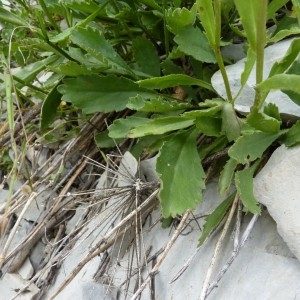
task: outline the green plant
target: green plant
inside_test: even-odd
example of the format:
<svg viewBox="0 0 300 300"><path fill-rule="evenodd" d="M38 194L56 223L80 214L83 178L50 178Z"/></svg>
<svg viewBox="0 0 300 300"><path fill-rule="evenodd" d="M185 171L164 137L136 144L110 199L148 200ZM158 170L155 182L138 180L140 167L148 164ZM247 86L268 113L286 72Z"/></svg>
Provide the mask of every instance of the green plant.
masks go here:
<svg viewBox="0 0 300 300"><path fill-rule="evenodd" d="M271 89L282 89L299 105L299 79L298 58L300 40L295 38L283 60L275 63L268 78L263 81L264 48L268 44L299 33L299 7L297 1L278 0L228 1L215 0L179 1L128 1L98 0L93 1L65 0L57 2L40 0L38 5L31 6L25 1L17 1L18 5L8 8L0 6L0 19L4 27L2 31L2 69L7 75L3 82L6 86L9 128L13 131L12 117L14 113L11 96L13 90L17 94L20 105L30 102L31 96L42 100L40 130L45 133L61 113L59 106L62 100L71 104L78 118L85 118L90 114L128 111L125 117L118 117L105 131L100 133L94 138L99 147L113 145L113 140L136 138L135 154L139 155L142 149L150 154L158 152L157 171L160 177L161 187L159 197L164 218L175 217L195 208L196 204L201 202L206 179L203 163L220 151L227 157L227 162L222 159L218 161L222 169L219 181L219 192L226 195L233 182L246 211L259 214L260 209L253 194L252 181L254 175L269 154L268 149L279 141L291 147L300 141L300 123L296 122L291 128L286 128L281 119L279 109L273 103L263 107L265 98ZM221 50L223 45L232 43L235 39L244 40L247 51L247 57L241 81L243 87L256 63L256 91L254 103L248 116L240 116L234 109L235 100L231 91ZM231 195L211 215L200 241L201 244L214 227L220 222L233 200ZM211 75L219 69L222 75L227 94L226 99L221 99L215 92L210 83ZM39 86L33 83L42 71L51 72L51 76ZM23 67L16 75L11 72L12 63ZM269 33L267 24L278 24L275 32ZM297 18L291 18L289 8L293 6ZM26 92L21 88L28 87Z"/></svg>

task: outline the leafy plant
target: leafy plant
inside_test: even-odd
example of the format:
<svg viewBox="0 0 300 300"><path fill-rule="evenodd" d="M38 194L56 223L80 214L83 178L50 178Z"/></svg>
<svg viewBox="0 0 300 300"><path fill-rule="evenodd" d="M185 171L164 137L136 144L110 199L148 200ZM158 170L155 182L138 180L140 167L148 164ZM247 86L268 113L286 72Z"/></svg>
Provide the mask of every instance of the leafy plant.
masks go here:
<svg viewBox="0 0 300 300"><path fill-rule="evenodd" d="M219 182L219 191L224 195L234 183L245 209L253 214L261 212L253 194L252 179L271 146L280 141L291 147L300 141L299 122L288 129L281 119L277 106L273 104L263 105L267 95L271 89L283 90L295 103L299 104L299 59L300 40L295 38L283 59L274 63L267 79L263 79L264 47L299 32L299 7L296 1L279 0L227 1L216 0L178 1L95 1L63 0L58 2L48 1L38 1L39 5L30 5L25 1L17 1L17 6L0 6L0 20L3 25L1 47L3 52L1 69L9 78L3 79L2 90L10 96L13 90L17 93L19 101L27 102L32 97L42 100L41 131L45 133L61 115L60 102L64 101L71 105L78 119L97 113L124 112L108 128L107 132L102 132L94 139L99 146L111 146L109 139L135 138L137 146L152 154L158 152L157 169L161 184L159 197L164 218L175 217L201 203L201 192L205 187L206 178L202 162L215 154L226 150L227 162L223 166ZM252 69L256 64L256 90L254 103L249 114L245 117L238 114L234 108L235 97L232 93L225 66L229 62L222 55L221 48L238 40L243 41L246 52L245 67L241 77L241 90L245 85ZM220 98L211 86L210 78L217 69L221 72L227 95L225 99ZM232 202L230 198L216 210L217 220L209 219L204 234L211 231L219 222ZM11 97L7 97L8 116L12 116L14 108ZM36 84L42 71L51 75L46 81ZM18 72L11 72L14 65L23 66ZM269 31L270 25L276 24L276 31ZM288 7L294 10L296 16L292 18ZM13 131L13 123L11 117L8 124ZM290 18L288 25L284 25L287 18Z"/></svg>

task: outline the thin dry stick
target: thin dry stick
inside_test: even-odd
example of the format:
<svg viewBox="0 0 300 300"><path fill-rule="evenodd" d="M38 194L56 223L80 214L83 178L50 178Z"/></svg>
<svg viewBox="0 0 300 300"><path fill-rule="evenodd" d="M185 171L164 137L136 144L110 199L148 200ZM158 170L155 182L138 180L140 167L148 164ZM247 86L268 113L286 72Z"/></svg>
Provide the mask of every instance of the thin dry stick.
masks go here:
<svg viewBox="0 0 300 300"><path fill-rule="evenodd" d="M4 247L0 256L0 269L1 269L5 260L6 254L9 247L17 230L19 225L21 221L23 216L31 204L34 199L36 198L37 194L38 193L33 192L30 196L20 214L10 234Z"/></svg>
<svg viewBox="0 0 300 300"><path fill-rule="evenodd" d="M186 221L191 211L187 211L183 216L181 221L179 225L176 229L172 237L165 248L165 249L161 256L157 262L151 270L148 276L141 286L139 288L132 297L131 300L136 300L145 288L151 281L153 277L157 272L160 266L164 260L173 245L183 229L186 223Z"/></svg>
<svg viewBox="0 0 300 300"><path fill-rule="evenodd" d="M158 188L138 207L133 211L129 214L119 223L100 240L96 245L91 248L90 252L77 266L71 273L54 294L50 298L49 300L53 300L73 279L88 262L95 257L101 253L109 248L115 241L116 235L115 237L116 232L135 216L138 213L149 204L151 200L155 198L159 191ZM124 233L122 231L117 235L120 236ZM106 244L102 247L103 242Z"/></svg>
<svg viewBox="0 0 300 300"><path fill-rule="evenodd" d="M237 248L233 251L231 256L227 261L223 268L221 270L216 277L215 281L212 282L209 287L207 291L206 296L208 296L212 291L212 290L218 286L218 282L220 281L231 265L238 254L240 249L243 247L249 236L257 220L259 215L258 214L254 214L252 218L247 227L243 235L240 243Z"/></svg>
<svg viewBox="0 0 300 300"><path fill-rule="evenodd" d="M224 239L227 233L230 223L232 219L238 203L239 201L239 197L237 192L231 208L230 212L223 229L220 237L216 245L213 257L212 257L210 265L207 272L200 296L199 300L205 300L207 292L209 285L210 278L214 267L217 262L220 250Z"/></svg>

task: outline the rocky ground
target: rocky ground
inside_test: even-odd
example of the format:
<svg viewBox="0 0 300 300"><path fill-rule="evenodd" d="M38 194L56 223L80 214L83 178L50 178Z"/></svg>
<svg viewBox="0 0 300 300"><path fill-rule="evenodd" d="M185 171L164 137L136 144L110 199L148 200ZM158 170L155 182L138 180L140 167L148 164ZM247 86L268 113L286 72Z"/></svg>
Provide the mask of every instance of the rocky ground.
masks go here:
<svg viewBox="0 0 300 300"><path fill-rule="evenodd" d="M1 299L141 299L145 300L162 299L240 299L300 299L300 217L300 184L300 147L287 148L282 145L273 153L265 167L256 177L254 183L255 195L263 206L262 214L258 216L245 215L239 208L236 221L229 224L227 233L218 229L203 246L197 247L206 217L222 200L217 192L217 178L209 182L205 191L203 204L194 212L188 212L173 223L171 227L162 228L160 210L156 196L160 187L155 172L155 158L145 159L140 163L129 153L130 145L114 150L105 160L93 143L93 135L96 129L104 125L104 115L97 115L81 131L78 137L58 145L46 145L42 143L33 143L26 154L26 159L30 163L32 178L26 181L26 171L20 163L20 172L25 177L16 179L9 209L5 209L8 195L7 185L3 185L0 191L0 214L2 228L7 228L1 246L0 262L2 273L0 283ZM271 92L268 101L275 101L286 118L296 119L300 117L299 106ZM252 99L253 87L250 75L249 84L241 95L236 108L243 113L249 111L248 98ZM284 53L288 46L286 41L266 49L266 54L270 63L281 56L277 53ZM237 76L243 61L228 68ZM213 83L221 96L223 87L218 85L216 73ZM25 122L35 122L31 112L23 117ZM8 143L8 139L2 136L0 143ZM269 70L266 64L266 75Z"/></svg>

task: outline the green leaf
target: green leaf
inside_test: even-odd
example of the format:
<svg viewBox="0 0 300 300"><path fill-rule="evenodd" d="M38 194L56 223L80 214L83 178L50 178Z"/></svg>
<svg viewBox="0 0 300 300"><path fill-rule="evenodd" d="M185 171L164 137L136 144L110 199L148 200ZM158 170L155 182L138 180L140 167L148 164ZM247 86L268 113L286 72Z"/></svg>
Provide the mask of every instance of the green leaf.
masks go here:
<svg viewBox="0 0 300 300"><path fill-rule="evenodd" d="M139 94L146 98L155 95L147 90L141 88L131 80L122 77L110 76L86 75L88 76L79 76L75 78L68 78L63 80L63 84L58 87L58 91L63 95L63 100L70 102L74 105L82 109L85 114L99 112L105 112L120 111L126 108L129 98L133 97Z"/></svg>
<svg viewBox="0 0 300 300"><path fill-rule="evenodd" d="M255 111L252 112L252 113L248 115L247 120L248 124L252 126L254 128L260 131L271 133L275 133L279 132L281 124L281 122L276 119L265 114L261 112Z"/></svg>
<svg viewBox="0 0 300 300"><path fill-rule="evenodd" d="M98 148L102 149L105 148L110 148L117 147L115 146L119 144L124 140L122 139L114 139L108 136L108 131L104 131L95 135L94 138L96 144Z"/></svg>
<svg viewBox="0 0 300 300"><path fill-rule="evenodd" d="M212 136L217 137L221 135L222 120L219 118L203 116L201 117L196 118L195 123L197 129L202 133L203 133L208 136Z"/></svg>
<svg viewBox="0 0 300 300"><path fill-rule="evenodd" d="M191 56L199 61L210 63L216 63L216 59L215 55L210 47L207 39L200 29L197 26L196 28L192 27L188 27L183 29L175 36L174 40L178 45L178 49L184 53Z"/></svg>
<svg viewBox="0 0 300 300"><path fill-rule="evenodd" d="M161 187L159 195L159 199L161 204L163 216L166 218L170 216L174 217L182 214L188 209L195 209L197 203L202 201L202 191L205 186L204 177L205 179L205 174L201 164L196 145L196 141L197 133L193 130L191 131L186 131L174 134L172 138L166 141L161 148L157 159L156 170L160 177Z"/></svg>
<svg viewBox="0 0 300 300"><path fill-rule="evenodd" d="M34 80L39 73L51 64L52 64L59 59L56 55L51 55L53 56L50 56L45 59L36 61L36 62L26 65L25 67L20 69L14 76L20 79L26 83L34 81Z"/></svg>
<svg viewBox="0 0 300 300"><path fill-rule="evenodd" d="M281 122L281 119L278 107L277 108L276 104L272 103L268 103L265 107L264 105L264 110L263 110L265 114Z"/></svg>
<svg viewBox="0 0 300 300"><path fill-rule="evenodd" d="M266 5L266 0L253 0L249 1L241 0L235 0L235 4L240 16L241 21L243 25L244 29L245 32L251 48L256 52L256 48L258 40L257 39L257 25L260 20L259 19L260 13L262 9L262 5ZM266 16L260 16L264 18L265 20Z"/></svg>
<svg viewBox="0 0 300 300"><path fill-rule="evenodd" d="M288 147L294 146L300 142L300 121L298 120L282 137L282 142Z"/></svg>
<svg viewBox="0 0 300 300"><path fill-rule="evenodd" d="M182 110L190 108L192 108L192 105L188 103L184 102L180 102L176 100L167 100L159 97L150 99L146 99L139 95L135 97L132 97L127 105L128 109L146 112L157 112L155 113L168 112Z"/></svg>
<svg viewBox="0 0 300 300"><path fill-rule="evenodd" d="M268 91L273 89L285 91L288 91L299 94L300 94L300 75L288 74L279 74L271 77L265 80L261 83L256 86L257 89L261 91ZM300 97L298 97L294 94L295 97L290 98L297 104L300 105Z"/></svg>
<svg viewBox="0 0 300 300"><path fill-rule="evenodd" d="M255 64L256 59L256 55L255 51L252 50L252 48L249 48L247 52L247 57L246 57L244 69L241 75L241 88L245 85L248 79ZM240 93L236 94L239 95L239 94Z"/></svg>
<svg viewBox="0 0 300 300"><path fill-rule="evenodd" d="M48 67L49 70L59 74L61 74L65 76L71 76L73 77L81 75L86 75L94 73L98 73L104 71L108 69L108 67L100 67L94 66L97 68L93 69L92 69L85 67L87 66L81 65L73 61L67 61L69 62L60 63L59 65L51 66Z"/></svg>
<svg viewBox="0 0 300 300"><path fill-rule="evenodd" d="M204 243L207 238L212 232L220 223L223 219L231 205L232 204L236 194L232 194L221 203L206 219L202 233L199 239L198 247L199 247Z"/></svg>
<svg viewBox="0 0 300 300"><path fill-rule="evenodd" d="M253 175L257 167L260 162L258 160L254 165L247 169L242 170L235 173L235 182L237 190L237 192L245 208L250 212L254 214L257 214L261 212L258 201L256 199L253 193Z"/></svg>
<svg viewBox="0 0 300 300"><path fill-rule="evenodd" d="M298 56L300 52L300 39L294 39L291 43L285 55L279 62L275 62L272 67L272 68L269 74L269 77L271 77L277 74L280 74L286 71L292 64Z"/></svg>
<svg viewBox="0 0 300 300"><path fill-rule="evenodd" d="M144 124L150 122L150 119L146 118L133 116L128 116L130 117L117 119L108 127L109 133L109 137L114 139L119 138L127 137L129 131L133 128L142 124Z"/></svg>
<svg viewBox="0 0 300 300"><path fill-rule="evenodd" d="M166 12L166 19L167 25L169 30L175 34L177 34L183 29L186 27L191 26L194 24L196 17L197 10L197 6L194 4L190 10L184 7L182 8L169 8Z"/></svg>
<svg viewBox="0 0 300 300"><path fill-rule="evenodd" d="M41 131L44 131L53 121L56 115L58 106L60 105L61 101L61 95L58 91L57 89L60 83L58 83L50 92L45 99L42 105L41 112L40 125Z"/></svg>
<svg viewBox="0 0 300 300"><path fill-rule="evenodd" d="M276 12L284 5L289 1L287 0L272 0L268 5L267 15L267 19L273 18Z"/></svg>
<svg viewBox="0 0 300 300"><path fill-rule="evenodd" d="M221 195L223 195L228 192L229 189L232 183L234 173L238 163L235 159L229 158L220 174L218 185L218 190Z"/></svg>
<svg viewBox="0 0 300 300"><path fill-rule="evenodd" d="M168 117L160 118L150 120L148 123L140 125L129 131L128 136L130 138L135 138L144 136L149 135L159 135L168 132L189 127L193 125L194 121L186 118L173 116Z"/></svg>
<svg viewBox="0 0 300 300"><path fill-rule="evenodd" d="M205 31L206 36L212 47L215 45L216 30L215 17L213 5L213 1L207 0L197 0L198 10L199 15L201 23Z"/></svg>
<svg viewBox="0 0 300 300"><path fill-rule="evenodd" d="M222 130L226 135L228 139L228 141L233 141L237 139L240 135L241 131L241 125L239 120L237 116L236 115L234 108L232 104L228 102L227 102L223 104L222 119Z"/></svg>
<svg viewBox="0 0 300 300"><path fill-rule="evenodd" d="M79 46L102 63L108 64L106 66L111 66L121 70L126 74L132 75L133 73L125 61L119 55L114 49L112 45L105 39L104 35L100 31L90 27L82 28L84 27L76 27L72 32L71 37L71 41Z"/></svg>
<svg viewBox="0 0 300 300"><path fill-rule="evenodd" d="M171 87L182 85L194 85L202 87L212 91L214 91L214 90L210 84L202 80L191 77L187 75L181 74L171 74L173 75L168 75L160 77L153 78L137 81L138 84L142 87L150 89L165 89Z"/></svg>
<svg viewBox="0 0 300 300"><path fill-rule="evenodd" d="M236 160L240 163L245 164L256 159L261 157L264 151L282 134L281 132L277 133L270 133L255 131L254 132L246 134L238 138L236 142L231 146L228 153L230 157Z"/></svg>
<svg viewBox="0 0 300 300"><path fill-rule="evenodd" d="M139 71L144 72L142 73L148 74L155 77L160 75L160 60L157 51L152 42L151 42L147 39L144 37L140 36L136 38L132 41L133 51L134 58L139 68Z"/></svg>
<svg viewBox="0 0 300 300"><path fill-rule="evenodd" d="M164 75L179 74L183 74L184 72L182 68L175 64L172 60L168 58L169 59L164 60L161 64L162 71Z"/></svg>
<svg viewBox="0 0 300 300"><path fill-rule="evenodd" d="M19 26L24 26L28 27L30 25L26 22L25 22L24 18L22 18L19 16L7 10L2 7L0 7L0 21L5 22Z"/></svg>

